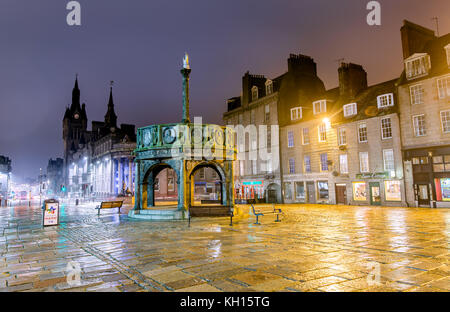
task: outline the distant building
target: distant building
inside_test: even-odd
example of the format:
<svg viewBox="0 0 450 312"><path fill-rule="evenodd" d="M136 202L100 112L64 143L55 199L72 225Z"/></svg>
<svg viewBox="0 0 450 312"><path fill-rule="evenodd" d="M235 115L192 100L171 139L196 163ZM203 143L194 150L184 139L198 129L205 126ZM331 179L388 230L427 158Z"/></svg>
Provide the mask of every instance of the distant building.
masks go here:
<svg viewBox="0 0 450 312"><path fill-rule="evenodd" d="M47 180L48 181L47 186L46 193L50 196L57 196L61 195L62 189L64 185L64 160L61 158L54 159L49 159L46 172Z"/></svg>
<svg viewBox="0 0 450 312"><path fill-rule="evenodd" d="M407 203L412 206L450 207L450 33L440 37L435 36L433 31L405 20L401 32L404 63L404 69L398 84L398 99L400 107L401 133L403 149Z"/></svg>
<svg viewBox="0 0 450 312"><path fill-rule="evenodd" d="M1 155L0 156L0 204L3 205L3 201L8 198L8 194L10 189L10 175L12 170L11 163L11 159L5 156Z"/></svg>
<svg viewBox="0 0 450 312"><path fill-rule="evenodd" d="M64 177L66 189L70 197L105 196L114 196L134 192L134 167L133 163L134 157L132 153L136 146L135 125L123 124L117 127L117 116L114 110L114 105L111 87L107 109L104 121L92 121L92 131L87 130L88 121L85 104L80 105L80 90L78 86L78 79L76 79L72 94L72 105L66 109L63 122L64 158Z"/></svg>

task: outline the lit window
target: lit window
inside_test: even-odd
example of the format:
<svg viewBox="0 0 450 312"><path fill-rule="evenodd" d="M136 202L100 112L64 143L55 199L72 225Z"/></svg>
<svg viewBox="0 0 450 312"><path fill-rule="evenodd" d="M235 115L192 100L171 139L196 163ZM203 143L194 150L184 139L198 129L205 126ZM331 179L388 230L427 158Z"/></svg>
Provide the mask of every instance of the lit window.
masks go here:
<svg viewBox="0 0 450 312"><path fill-rule="evenodd" d="M309 172L311 172L311 157L309 155L305 155L307 156L304 156L304 171L308 173Z"/></svg>
<svg viewBox="0 0 450 312"><path fill-rule="evenodd" d="M266 95L269 95L273 93L273 82L271 80L267 80L265 84L266 91Z"/></svg>
<svg viewBox="0 0 450 312"><path fill-rule="evenodd" d="M265 107L265 117L264 119L266 123L270 122L270 109L269 104L266 104Z"/></svg>
<svg viewBox="0 0 450 312"><path fill-rule="evenodd" d="M319 138L319 142L326 142L327 138L327 128L325 123L321 123L323 124L319 125L318 130Z"/></svg>
<svg viewBox="0 0 450 312"><path fill-rule="evenodd" d="M340 173L343 174L348 174L348 158L347 154L341 154L340 156L339 154L340 168Z"/></svg>
<svg viewBox="0 0 450 312"><path fill-rule="evenodd" d="M437 80L438 93L439 99L443 99L448 96L450 96L450 76L443 78Z"/></svg>
<svg viewBox="0 0 450 312"><path fill-rule="evenodd" d="M288 131L288 146L289 148L294 147L294 135L293 131Z"/></svg>
<svg viewBox="0 0 450 312"><path fill-rule="evenodd" d="M395 170L394 157L394 153L392 149L386 149L384 150L383 151L384 170L385 171L390 171L388 172Z"/></svg>
<svg viewBox="0 0 450 312"><path fill-rule="evenodd" d="M254 101L258 99L258 87L254 86L253 86L251 90L252 97L252 101Z"/></svg>
<svg viewBox="0 0 450 312"><path fill-rule="evenodd" d="M320 154L321 166L321 171L328 171L328 160L327 153L322 153L324 154Z"/></svg>
<svg viewBox="0 0 450 312"><path fill-rule="evenodd" d="M423 96L424 94L424 90L422 85L420 84L412 86L410 88L411 104L423 104L424 102Z"/></svg>
<svg viewBox="0 0 450 312"><path fill-rule="evenodd" d="M302 131L302 144L304 145L308 145L310 143L309 128L303 128Z"/></svg>
<svg viewBox="0 0 450 312"><path fill-rule="evenodd" d="M349 117L353 116L357 114L357 104L355 103L352 103L344 105L343 109L344 111L344 117Z"/></svg>
<svg viewBox="0 0 450 312"><path fill-rule="evenodd" d="M297 120L302 119L302 107L295 107L297 108L292 108L291 111L291 120L293 121Z"/></svg>
<svg viewBox="0 0 450 312"><path fill-rule="evenodd" d="M414 132L415 136L425 136L426 134L425 117L422 113L422 115L419 115L413 116L413 124Z"/></svg>
<svg viewBox="0 0 450 312"><path fill-rule="evenodd" d="M447 111L441 111L441 117L442 131L445 133L449 133L450 131L450 110L445 110Z"/></svg>
<svg viewBox="0 0 450 312"><path fill-rule="evenodd" d="M244 160L240 160L239 162L240 168L240 175L243 176L245 175L245 173Z"/></svg>
<svg viewBox="0 0 450 312"><path fill-rule="evenodd" d="M361 152L359 153L360 163L360 172L363 173L368 173L369 171L369 157L368 152Z"/></svg>
<svg viewBox="0 0 450 312"><path fill-rule="evenodd" d="M360 123L358 127L358 139L359 143L362 143L367 142L367 127L366 123Z"/></svg>
<svg viewBox="0 0 450 312"><path fill-rule="evenodd" d="M317 101L313 102L313 113L316 114L325 113L326 111L326 100L319 100L321 101Z"/></svg>
<svg viewBox="0 0 450 312"><path fill-rule="evenodd" d="M417 53L405 60L405 65L406 75L407 79L411 79L426 75L427 75L430 68L431 68L430 56L424 53Z"/></svg>
<svg viewBox="0 0 450 312"><path fill-rule="evenodd" d="M318 181L317 183L318 189L319 195L318 193L318 198L320 199L327 200L329 199L329 195L328 182L324 181Z"/></svg>
<svg viewBox="0 0 450 312"><path fill-rule="evenodd" d="M289 161L289 173L291 174L295 174L295 160L294 158L290 158Z"/></svg>
<svg viewBox="0 0 450 312"><path fill-rule="evenodd" d="M378 108L384 108L389 107L394 105L393 96L393 95L391 92L390 94L386 94L378 96L377 99Z"/></svg>
<svg viewBox="0 0 450 312"><path fill-rule="evenodd" d="M346 129L344 128L339 128L338 131L338 144L339 146L343 146L347 144L346 135Z"/></svg>
<svg viewBox="0 0 450 312"><path fill-rule="evenodd" d="M446 49L447 61L448 66L450 67L450 44L449 44L444 48Z"/></svg>
<svg viewBox="0 0 450 312"><path fill-rule="evenodd" d="M292 192L291 187L292 183L290 182L285 182L284 184L284 188L285 194L284 192L285 198L286 199L292 199Z"/></svg>
<svg viewBox="0 0 450 312"><path fill-rule="evenodd" d="M392 134L391 119L390 117L386 117L388 118L383 118L381 121L381 127L382 139L388 139L392 138Z"/></svg>

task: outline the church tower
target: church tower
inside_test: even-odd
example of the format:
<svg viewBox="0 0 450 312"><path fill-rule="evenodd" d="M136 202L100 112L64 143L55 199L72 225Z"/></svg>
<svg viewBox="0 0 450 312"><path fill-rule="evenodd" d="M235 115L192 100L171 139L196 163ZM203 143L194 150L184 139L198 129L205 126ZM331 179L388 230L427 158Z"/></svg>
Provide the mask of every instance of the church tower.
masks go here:
<svg viewBox="0 0 450 312"><path fill-rule="evenodd" d="M80 144L86 144L87 140L87 124L88 120L87 117L85 104L80 105L80 90L78 84L78 80L76 76L75 84L72 93L72 102L70 106L66 108L65 114L63 120L63 130L64 152L64 159L66 164L68 163L71 152L72 153L79 149Z"/></svg>
<svg viewBox="0 0 450 312"><path fill-rule="evenodd" d="M111 82L110 92L108 106L107 112L104 118L105 122L105 126L106 128L111 130L117 128L117 116L115 113L114 109L114 105L112 91L112 86L113 82Z"/></svg>

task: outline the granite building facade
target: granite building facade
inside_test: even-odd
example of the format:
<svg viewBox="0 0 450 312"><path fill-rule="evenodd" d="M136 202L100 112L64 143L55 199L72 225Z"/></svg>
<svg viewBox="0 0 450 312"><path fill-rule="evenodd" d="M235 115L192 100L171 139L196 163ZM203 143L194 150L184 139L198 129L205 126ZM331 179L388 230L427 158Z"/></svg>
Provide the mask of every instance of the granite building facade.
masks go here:
<svg viewBox="0 0 450 312"><path fill-rule="evenodd" d="M404 65L404 70L398 82L398 94L400 109L401 135L403 150L407 202L409 206L444 207L450 207L450 34L437 37L433 31L418 25L405 21L401 31Z"/></svg>
<svg viewBox="0 0 450 312"><path fill-rule="evenodd" d="M104 121L93 121L91 130L87 130L88 122L85 104L80 105L80 91L77 78L72 93L72 103L66 110L63 121L64 159L64 180L68 197L111 196L131 194L134 192L134 157L132 153L136 146L136 139L135 126L128 124L117 125L117 116L114 110L114 102L111 87Z"/></svg>

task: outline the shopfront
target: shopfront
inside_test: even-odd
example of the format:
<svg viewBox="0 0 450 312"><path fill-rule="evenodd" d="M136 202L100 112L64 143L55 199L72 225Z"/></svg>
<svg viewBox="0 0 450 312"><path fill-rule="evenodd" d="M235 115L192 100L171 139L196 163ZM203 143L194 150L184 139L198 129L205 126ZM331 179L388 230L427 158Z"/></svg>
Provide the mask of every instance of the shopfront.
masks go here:
<svg viewBox="0 0 450 312"><path fill-rule="evenodd" d="M411 161L413 176L415 206L432 207L450 207L450 146L424 149L409 150L405 152L405 160Z"/></svg>
<svg viewBox="0 0 450 312"><path fill-rule="evenodd" d="M239 200L246 200L253 199L262 201L265 197L264 190L264 181L262 180L256 180L254 181L244 181L236 186L235 189L235 198Z"/></svg>
<svg viewBox="0 0 450 312"><path fill-rule="evenodd" d="M356 205L368 205L379 206L383 205L390 206L397 206L401 205L403 196L402 195L402 180L391 178L389 173L385 172L380 173L364 174L356 175L357 181L352 181L352 202Z"/></svg>

